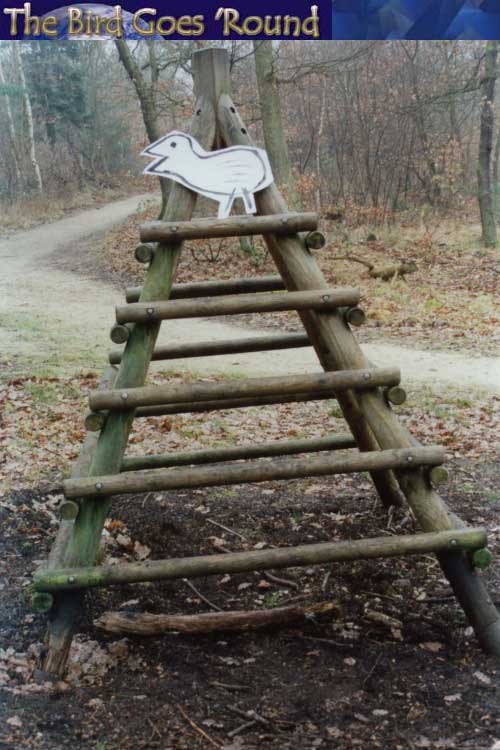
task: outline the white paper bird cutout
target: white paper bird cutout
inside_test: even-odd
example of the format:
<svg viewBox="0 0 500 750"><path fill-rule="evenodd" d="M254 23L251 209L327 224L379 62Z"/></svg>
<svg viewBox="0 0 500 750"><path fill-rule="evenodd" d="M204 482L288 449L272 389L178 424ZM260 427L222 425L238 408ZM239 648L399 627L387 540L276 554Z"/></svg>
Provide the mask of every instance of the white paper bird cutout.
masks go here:
<svg viewBox="0 0 500 750"><path fill-rule="evenodd" d="M179 131L173 131L146 148L141 154L150 157L156 157L154 161L145 168L144 173L173 180L194 191L219 203L218 218L226 218L230 214L233 203L238 198L242 199L247 214L256 214L254 194L268 186L274 181L267 153L258 147L236 146L214 151L207 151L191 136Z"/></svg>

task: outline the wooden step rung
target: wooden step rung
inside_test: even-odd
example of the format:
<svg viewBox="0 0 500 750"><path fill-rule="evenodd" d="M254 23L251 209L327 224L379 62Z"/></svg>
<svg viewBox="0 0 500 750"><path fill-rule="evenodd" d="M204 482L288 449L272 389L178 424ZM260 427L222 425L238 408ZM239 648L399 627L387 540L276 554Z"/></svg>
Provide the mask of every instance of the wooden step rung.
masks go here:
<svg viewBox="0 0 500 750"><path fill-rule="evenodd" d="M132 322L144 323L162 320L187 318L296 310L308 310L325 311L345 306L354 306L358 304L360 296L359 290L354 288L340 288L332 289L327 288L318 290L294 292L229 295L215 298L209 297L169 301L141 302L116 306L116 321L120 324Z"/></svg>
<svg viewBox="0 0 500 750"><path fill-rule="evenodd" d="M130 494L154 491L207 487L278 480L286 480L317 476L386 470L397 470L442 464L445 457L444 448L437 446L406 449L398 449L351 454L343 456L332 455L301 459L277 459L250 461L240 464L227 464L146 471L126 472L114 475L67 480L63 483L64 493L68 499L90 497L107 497L118 494Z"/></svg>
<svg viewBox="0 0 500 750"><path fill-rule="evenodd" d="M184 240L219 238L238 236L246 236L264 234L276 234L283 235L295 234L302 231L312 231L317 229L319 220L318 214L311 212L306 213L288 212L287 213L258 216L249 215L245 216L232 216L221 219L214 217L193 219L189 221L173 222L157 221L149 222L141 226L140 231L141 242L156 242L165 243Z"/></svg>
<svg viewBox="0 0 500 750"><path fill-rule="evenodd" d="M246 445L178 453L132 457L125 457L122 462L121 471L136 471L141 470L216 463L235 460L261 458L355 448L357 443L349 433L343 433L319 438L278 441L254 445Z"/></svg>
<svg viewBox="0 0 500 750"><path fill-rule="evenodd" d="M285 548L258 550L151 561L92 567L58 569L41 571L35 574L34 587L36 591L47 592L113 585L127 584L225 574L232 574L263 570L297 567L374 558L394 557L415 554L425 554L456 550L474 550L484 548L487 542L486 532L482 527L435 532L388 536L336 542L324 542Z"/></svg>
<svg viewBox="0 0 500 750"><path fill-rule="evenodd" d="M185 299L208 296L222 296L222 295L272 291L281 291L286 289L283 279L278 274L266 276L225 280L194 282L173 284L170 295L169 300ZM128 303L139 302L142 287L130 287L126 289L125 296Z"/></svg>
<svg viewBox="0 0 500 750"><path fill-rule="evenodd" d="M312 346L307 334L292 333L280 335L251 337L252 338L226 340L192 343L157 347L152 356L152 361L174 360L184 358L213 356L288 349ZM123 353L120 349L110 352L109 358L110 364L120 364Z"/></svg>
<svg viewBox="0 0 500 750"><path fill-rule="evenodd" d="M135 411L134 418L150 418L181 414L210 412L228 409L252 408L277 404L300 403L311 401L333 400L337 397L334 391L319 392L315 391L297 394L264 396L247 398L236 398L196 402L183 402L153 406L140 407ZM86 417L85 422L86 429L92 431L100 431L105 424L107 413L100 411L98 412L89 412Z"/></svg>
<svg viewBox="0 0 500 750"><path fill-rule="evenodd" d="M225 409L251 408L278 404L301 403L310 401L331 400L336 398L335 392L331 391L319 392L315 391L298 394L264 396L248 398L238 398L197 402L184 402L157 406L139 407L134 414L135 418L146 418L191 413L198 413L218 411Z"/></svg>
<svg viewBox="0 0 500 750"><path fill-rule="evenodd" d="M266 377L216 383L197 382L192 384L180 385L173 384L104 391L95 391L90 394L89 404L92 411L121 411L144 406L158 406L170 403L206 401L210 400L253 397L317 391L343 391L353 389L367 389L376 387L397 385L400 381L400 371L396 368L375 368L370 369L330 372L323 372L316 374Z"/></svg>

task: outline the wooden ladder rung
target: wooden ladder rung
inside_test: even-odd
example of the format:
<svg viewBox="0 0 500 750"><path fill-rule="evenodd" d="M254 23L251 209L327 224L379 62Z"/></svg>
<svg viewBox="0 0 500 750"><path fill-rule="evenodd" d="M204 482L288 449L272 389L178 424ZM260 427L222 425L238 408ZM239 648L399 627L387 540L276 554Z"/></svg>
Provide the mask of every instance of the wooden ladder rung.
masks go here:
<svg viewBox="0 0 500 750"><path fill-rule="evenodd" d="M228 409L251 408L277 404L300 403L311 401L332 400L336 398L335 391L329 391L321 392L315 391L285 395L279 394L247 398L231 398L222 400L218 399L214 400L197 402L182 402L171 404L164 404L157 406L151 406L139 407L134 414L134 418L148 418L191 413L200 413L217 411ZM85 421L86 429L90 431L100 431L106 422L107 412L103 411L96 412L92 411L87 414Z"/></svg>
<svg viewBox="0 0 500 750"><path fill-rule="evenodd" d="M49 592L112 585L127 584L232 573L242 573L251 571L292 567L414 554L424 554L455 550L474 550L484 548L487 542L486 532L481 527L446 531L378 537L347 541L318 543L286 548L258 550L180 558L94 567L45 570L37 572L34 577L34 588L38 591Z"/></svg>
<svg viewBox="0 0 500 750"><path fill-rule="evenodd" d="M213 356L288 349L312 346L307 334L292 333L283 335L263 336L239 339L203 342L157 347L152 356L152 361L160 361L184 358ZM121 350L117 350L110 353L109 360L111 364L120 364L123 354Z"/></svg>
<svg viewBox="0 0 500 750"><path fill-rule="evenodd" d="M154 221L142 225L140 229L140 238L142 242L161 242L166 243L174 241L256 235L261 234L294 234L301 231L312 231L317 229L318 223L318 213L288 213L259 216L231 216L223 219L219 219L214 217L193 219L189 221L175 222Z"/></svg>
<svg viewBox="0 0 500 750"><path fill-rule="evenodd" d="M320 438L279 441L254 445L244 445L226 448L220 448L187 452L134 457L124 457L120 471L132 471L214 463L244 459L251 459L307 453L348 449L356 447L356 442L350 434L344 433Z"/></svg>
<svg viewBox="0 0 500 750"><path fill-rule="evenodd" d="M400 372L398 368L375 368L302 375L278 376L259 378L251 378L240 381L226 381L218 383L199 382L191 384L151 386L103 391L93 391L89 397L89 404L92 411L121 411L144 406L157 406L170 403L206 401L211 400L264 396L316 391L343 391L351 389L368 389L380 386L392 386L400 383Z"/></svg>
<svg viewBox="0 0 500 750"><path fill-rule="evenodd" d="M67 480L62 484L67 498L106 497L118 494L129 494L156 491L219 486L278 480L285 480L347 473L414 468L425 465L433 466L442 464L445 458L444 448L437 446L398 449L351 454L343 456L321 456L305 459L282 459L251 461L240 464L235 464L129 472L113 475Z"/></svg>
<svg viewBox="0 0 500 750"><path fill-rule="evenodd" d="M270 275L258 277L234 279L230 280L193 282L173 284L169 300L186 299L198 297L271 291L279 291L287 289L280 275ZM126 289L125 296L128 303L139 302L142 287L130 287Z"/></svg>
<svg viewBox="0 0 500 750"><path fill-rule="evenodd" d="M264 396L248 398L241 398L195 402L184 402L157 406L139 407L134 414L135 418L143 418L158 417L178 414L210 412L226 409L250 408L278 404L299 403L318 400L332 400L336 398L335 392L331 391L319 392L315 391L297 394Z"/></svg>
<svg viewBox="0 0 500 750"><path fill-rule="evenodd" d="M142 323L171 319L270 312L294 310L329 310L344 306L353 306L358 304L360 296L359 290L354 288L344 288L330 289L326 288L321 290L279 293L248 294L221 296L215 299L208 297L181 300L134 303L116 306L116 321L120 324L133 322Z"/></svg>

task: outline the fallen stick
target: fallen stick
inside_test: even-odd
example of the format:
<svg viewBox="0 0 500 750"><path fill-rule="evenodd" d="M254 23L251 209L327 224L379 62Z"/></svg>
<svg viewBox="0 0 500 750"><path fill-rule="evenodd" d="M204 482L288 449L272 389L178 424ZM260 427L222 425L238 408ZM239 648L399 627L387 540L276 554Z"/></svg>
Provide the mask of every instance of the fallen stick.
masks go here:
<svg viewBox="0 0 500 750"><path fill-rule="evenodd" d="M340 607L332 602L323 602L302 607L297 605L254 611L234 611L206 613L194 615L172 615L125 612L107 612L94 621L94 625L104 631L114 633L124 633L141 636L152 635L162 635L174 631L190 634L210 633L220 631L244 631L290 624L329 614L338 614Z"/></svg>
<svg viewBox="0 0 500 750"><path fill-rule="evenodd" d="M217 748L222 748L222 745L216 742L200 727L191 719L181 705L177 703L177 708L183 717L193 729L213 746Z"/></svg>

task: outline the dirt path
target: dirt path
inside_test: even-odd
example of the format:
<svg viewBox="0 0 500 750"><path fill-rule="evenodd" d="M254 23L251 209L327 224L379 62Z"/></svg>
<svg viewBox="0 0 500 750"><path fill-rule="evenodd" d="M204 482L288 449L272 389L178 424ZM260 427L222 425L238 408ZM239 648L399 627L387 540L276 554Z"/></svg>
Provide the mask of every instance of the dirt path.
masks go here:
<svg viewBox="0 0 500 750"><path fill-rule="evenodd" d="M113 306L123 300L121 291L100 280L98 269L90 269L91 280L69 271L67 262L57 262L62 256L77 263L81 248L92 236L107 230L133 212L151 196L143 195L118 201L101 208L88 210L56 222L0 240L0 351L3 357L18 364L19 369L28 367L39 372L73 372L79 368L102 368L110 347L109 330L113 320ZM401 366L403 381L443 388L456 387L494 392L500 389L500 357L471 357L468 353L432 352L386 344L364 344L367 356L377 364ZM310 350L301 349L275 353L263 353L173 362L168 364L168 368L187 368L201 374L210 372L255 375L267 374L298 373L317 369L316 357ZM244 337L259 333L214 320L208 321L195 319L166 324L162 327L161 342L197 341Z"/></svg>

